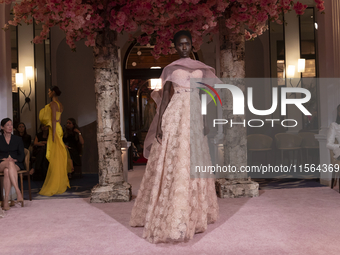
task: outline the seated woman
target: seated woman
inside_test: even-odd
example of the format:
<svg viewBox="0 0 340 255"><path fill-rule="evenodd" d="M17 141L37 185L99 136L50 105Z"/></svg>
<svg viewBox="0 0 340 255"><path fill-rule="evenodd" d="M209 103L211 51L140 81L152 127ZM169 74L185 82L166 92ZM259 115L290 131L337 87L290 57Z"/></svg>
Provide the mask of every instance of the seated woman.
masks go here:
<svg viewBox="0 0 340 255"><path fill-rule="evenodd" d="M17 173L20 169L24 169L24 161L25 155L23 142L21 138L15 135L12 135L13 125L11 119L6 118L1 121L1 131L2 135L0 137L0 172L4 173L4 182L5 195L3 203L3 210L9 210L10 208L8 203L9 201L9 193L12 185L16 191L17 197L17 203L21 203L22 207L24 203L23 198L18 186L18 173Z"/></svg>
<svg viewBox="0 0 340 255"><path fill-rule="evenodd" d="M74 166L80 166L81 164L81 160L80 156L81 152L81 148L84 143L84 140L77 124L74 118L70 118L67 120L66 127L64 133L63 140L66 146L69 150L70 155Z"/></svg>
<svg viewBox="0 0 340 255"><path fill-rule="evenodd" d="M47 141L49 133L49 128L43 124L40 125L40 130L41 130L36 136L34 142L33 152L32 154L33 158L32 163L32 167L30 171L30 174L39 179L45 179L46 176L49 163L46 157L46 149Z"/></svg>
<svg viewBox="0 0 340 255"><path fill-rule="evenodd" d="M23 141L24 144L24 148L29 149L29 148L31 144L31 135L27 134L26 127L24 123L22 122L20 122L17 127L17 131L14 134L21 137Z"/></svg>
<svg viewBox="0 0 340 255"><path fill-rule="evenodd" d="M337 108L337 113L336 122L331 123L331 124L328 131L327 138L327 148L333 151L334 155L334 159L335 158L340 160L340 117L340 105L338 105ZM334 143L336 139L338 143Z"/></svg>

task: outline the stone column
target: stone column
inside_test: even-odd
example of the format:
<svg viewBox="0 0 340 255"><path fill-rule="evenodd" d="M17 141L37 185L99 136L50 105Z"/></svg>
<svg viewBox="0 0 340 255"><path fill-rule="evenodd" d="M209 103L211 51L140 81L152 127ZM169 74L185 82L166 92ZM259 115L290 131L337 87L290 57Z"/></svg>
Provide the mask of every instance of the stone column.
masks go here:
<svg viewBox="0 0 340 255"><path fill-rule="evenodd" d="M118 55L118 48L115 44L117 37L117 33L106 29L99 34L96 40L96 45L93 49L94 55L95 89L96 97L97 119L97 137L99 161L99 183L92 189L91 202L100 202L98 203L129 201L131 198L131 185L124 181L122 160L121 143L120 109L119 94L119 76L118 69L120 62Z"/></svg>
<svg viewBox="0 0 340 255"><path fill-rule="evenodd" d="M220 33L220 78L230 78L233 84L240 88L245 95L246 88L244 80L245 76L245 43L244 34L236 34L225 27L225 18L219 19ZM235 166L239 170L241 166L247 166L247 141L246 139L247 133L245 124L238 124L237 126L231 127L228 125L224 125L223 134L224 132L224 165L228 165ZM230 197L251 197L258 196L258 184L247 179L247 173L227 173L227 179L219 179L216 184L219 197L225 198ZM222 113L224 119L232 120L234 122L242 123L246 120L244 115L233 115L233 102L232 95L229 90L225 89L221 91L223 103ZM242 27L240 31L245 31Z"/></svg>
<svg viewBox="0 0 340 255"><path fill-rule="evenodd" d="M239 34L232 33L225 25L225 20L221 18L220 23L220 78L230 78L234 84L238 86L242 90L244 94L246 89L244 81L245 75L245 41L243 33ZM224 160L226 165L230 164L236 166L238 169L242 166L247 165L246 128L242 124L232 128L228 125L224 125L224 132L225 136L224 145ZM233 115L233 100L231 92L225 88L222 93L223 99L223 104L222 113L224 119L231 119L235 122L242 122L246 119L244 115ZM234 174L229 174L228 179L244 179L248 176L246 173L236 173Z"/></svg>

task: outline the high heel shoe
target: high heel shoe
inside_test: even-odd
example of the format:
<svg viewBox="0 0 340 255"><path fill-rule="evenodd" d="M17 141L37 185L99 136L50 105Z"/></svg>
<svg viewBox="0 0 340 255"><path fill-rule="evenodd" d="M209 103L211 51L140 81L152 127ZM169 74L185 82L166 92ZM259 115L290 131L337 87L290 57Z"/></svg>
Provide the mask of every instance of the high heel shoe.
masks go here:
<svg viewBox="0 0 340 255"><path fill-rule="evenodd" d="M24 200L17 200L16 202L17 204L21 204L21 207L24 207Z"/></svg>
<svg viewBox="0 0 340 255"><path fill-rule="evenodd" d="M7 203L3 201L2 200L1 205L2 209L5 211L6 211L10 210L10 206L8 202ZM4 206L7 205L7 207Z"/></svg>
<svg viewBox="0 0 340 255"><path fill-rule="evenodd" d="M6 207L5 206L1 208L5 211L6 211L10 210L10 206Z"/></svg>

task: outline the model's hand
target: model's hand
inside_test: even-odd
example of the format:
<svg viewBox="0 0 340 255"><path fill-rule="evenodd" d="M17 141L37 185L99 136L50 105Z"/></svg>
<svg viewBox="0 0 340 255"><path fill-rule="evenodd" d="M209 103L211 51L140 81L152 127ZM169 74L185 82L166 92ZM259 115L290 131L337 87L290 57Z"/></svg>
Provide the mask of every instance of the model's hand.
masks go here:
<svg viewBox="0 0 340 255"><path fill-rule="evenodd" d="M156 136L156 140L157 138L158 143L162 144L162 135L163 135L160 123L157 127Z"/></svg>
<svg viewBox="0 0 340 255"><path fill-rule="evenodd" d="M205 137L210 131L207 120L207 117L205 116L203 116L203 126L204 124L203 133Z"/></svg>
<svg viewBox="0 0 340 255"><path fill-rule="evenodd" d="M73 131L77 133L82 133L77 129L75 128Z"/></svg>
<svg viewBox="0 0 340 255"><path fill-rule="evenodd" d="M210 131L209 127L206 125L204 125L203 133L205 137Z"/></svg>

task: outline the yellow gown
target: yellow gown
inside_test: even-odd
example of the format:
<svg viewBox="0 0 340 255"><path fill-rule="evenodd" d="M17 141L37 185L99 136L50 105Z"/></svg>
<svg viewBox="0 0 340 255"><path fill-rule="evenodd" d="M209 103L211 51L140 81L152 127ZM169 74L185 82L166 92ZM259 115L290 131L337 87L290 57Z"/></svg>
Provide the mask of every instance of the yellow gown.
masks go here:
<svg viewBox="0 0 340 255"><path fill-rule="evenodd" d="M52 111L49 103L40 111L39 116L41 123L49 127L49 134L47 142L46 158L48 159L49 163L49 167L47 173L47 175L42 188L39 194L46 196L52 196L52 195L64 193L68 187L70 188L68 176L67 174L68 170L68 152L62 140L63 136L63 131L59 121L57 121L56 126L56 130L54 142L52 140ZM60 120L61 112L57 111L56 114L56 119ZM59 110L61 108L57 102Z"/></svg>

